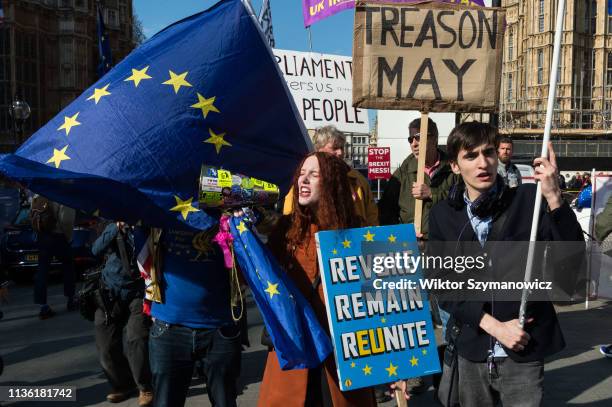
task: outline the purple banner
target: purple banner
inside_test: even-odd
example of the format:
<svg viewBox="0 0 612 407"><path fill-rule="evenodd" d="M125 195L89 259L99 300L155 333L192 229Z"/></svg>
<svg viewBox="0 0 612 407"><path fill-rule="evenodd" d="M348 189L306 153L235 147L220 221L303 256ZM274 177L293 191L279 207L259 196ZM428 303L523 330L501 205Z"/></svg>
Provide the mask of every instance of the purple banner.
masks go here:
<svg viewBox="0 0 612 407"><path fill-rule="evenodd" d="M303 12L305 28L320 20L347 9L354 8L355 0L303 0ZM484 6L484 0L432 0L435 1L441 1L449 3L468 5ZM425 0L369 0L373 2L378 1L384 3L384 2L393 3L411 3L422 2Z"/></svg>

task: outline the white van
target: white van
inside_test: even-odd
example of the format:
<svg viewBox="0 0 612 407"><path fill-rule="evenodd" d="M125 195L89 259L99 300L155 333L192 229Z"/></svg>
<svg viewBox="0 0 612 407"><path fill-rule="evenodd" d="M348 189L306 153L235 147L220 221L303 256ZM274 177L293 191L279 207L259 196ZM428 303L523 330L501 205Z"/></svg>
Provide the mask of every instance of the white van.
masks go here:
<svg viewBox="0 0 612 407"><path fill-rule="evenodd" d="M519 170L521 175L522 181L522 183L535 183L534 173L535 173L534 169L531 165L523 164L515 164L516 166Z"/></svg>

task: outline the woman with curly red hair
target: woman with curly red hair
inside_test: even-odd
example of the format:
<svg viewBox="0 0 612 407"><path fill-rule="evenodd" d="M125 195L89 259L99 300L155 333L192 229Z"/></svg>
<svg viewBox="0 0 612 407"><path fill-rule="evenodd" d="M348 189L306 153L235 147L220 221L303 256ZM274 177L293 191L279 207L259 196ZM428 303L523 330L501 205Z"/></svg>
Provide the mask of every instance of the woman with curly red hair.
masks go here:
<svg viewBox="0 0 612 407"><path fill-rule="evenodd" d="M344 161L328 153L314 152L305 157L294 177L293 184L293 202L298 202L291 213L282 217L270 236L268 244L277 257L280 263L312 306L322 326L329 327L317 259L315 233L319 231L351 228L363 226L364 221L355 212L350 183L347 174L351 169ZM329 356L319 368L284 371L282 372L275 351L270 349L260 390L258 405L263 407L324 406L342 407L355 406L376 406L372 389L365 389L343 392L339 389L337 372L333 355Z"/></svg>

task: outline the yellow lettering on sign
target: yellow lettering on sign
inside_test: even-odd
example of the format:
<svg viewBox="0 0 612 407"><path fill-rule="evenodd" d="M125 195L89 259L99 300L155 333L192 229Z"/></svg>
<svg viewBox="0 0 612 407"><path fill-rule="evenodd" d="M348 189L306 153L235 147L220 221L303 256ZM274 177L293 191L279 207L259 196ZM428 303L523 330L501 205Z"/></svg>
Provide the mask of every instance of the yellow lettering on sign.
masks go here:
<svg viewBox="0 0 612 407"><path fill-rule="evenodd" d="M385 349L383 333L381 327L376 329L377 338L375 338L375 333L373 329L369 329L369 334L372 354L384 353Z"/></svg>
<svg viewBox="0 0 612 407"><path fill-rule="evenodd" d="M368 331L366 330L362 330L356 332L357 343L358 347L359 356L366 356L371 354L371 350L368 348L369 344L367 336L368 336Z"/></svg>

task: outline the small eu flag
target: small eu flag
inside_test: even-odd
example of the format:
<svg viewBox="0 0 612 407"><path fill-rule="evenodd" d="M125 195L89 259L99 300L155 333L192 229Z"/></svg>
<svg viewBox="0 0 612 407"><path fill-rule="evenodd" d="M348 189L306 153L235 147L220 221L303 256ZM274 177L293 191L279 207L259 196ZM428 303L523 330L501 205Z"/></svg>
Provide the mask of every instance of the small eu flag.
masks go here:
<svg viewBox="0 0 612 407"><path fill-rule="evenodd" d="M99 58L98 73L98 77L102 77L111 69L112 65L112 58L110 44L107 31L104 22L101 8L98 4L97 13L97 30L98 40Z"/></svg>
<svg viewBox="0 0 612 407"><path fill-rule="evenodd" d="M295 369L314 368L321 365L332 350L331 340L319 323L313 309L291 280L287 273L282 270L275 259L249 228L245 218L232 217L230 227L233 238L234 251L242 272L252 291L254 299L260 311L274 346L281 369Z"/></svg>

